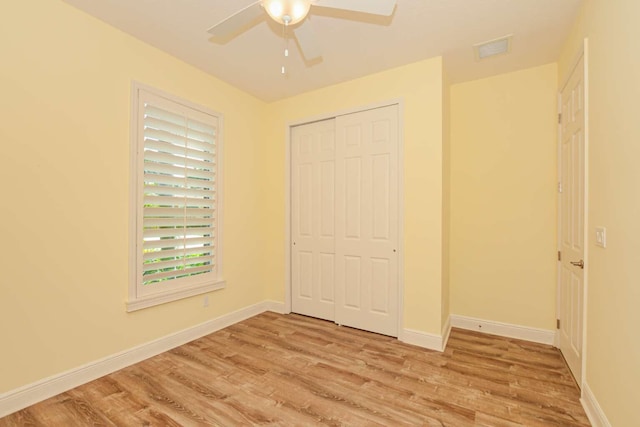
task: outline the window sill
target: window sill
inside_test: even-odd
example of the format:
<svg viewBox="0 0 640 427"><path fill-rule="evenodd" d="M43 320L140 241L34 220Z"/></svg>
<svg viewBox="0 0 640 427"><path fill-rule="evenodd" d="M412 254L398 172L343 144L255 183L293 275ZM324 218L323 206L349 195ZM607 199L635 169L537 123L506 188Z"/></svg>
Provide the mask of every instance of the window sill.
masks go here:
<svg viewBox="0 0 640 427"><path fill-rule="evenodd" d="M217 282L204 284L194 287L164 293L160 293L130 300L126 302L126 311L131 312L182 299L222 289L226 286L226 282L222 280Z"/></svg>

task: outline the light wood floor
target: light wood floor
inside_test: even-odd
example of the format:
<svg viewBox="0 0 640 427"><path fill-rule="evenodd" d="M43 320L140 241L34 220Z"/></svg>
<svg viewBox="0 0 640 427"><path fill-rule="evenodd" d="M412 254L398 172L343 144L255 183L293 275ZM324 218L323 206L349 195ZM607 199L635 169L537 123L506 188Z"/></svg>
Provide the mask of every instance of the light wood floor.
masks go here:
<svg viewBox="0 0 640 427"><path fill-rule="evenodd" d="M85 426L92 425L139 426L143 425L172 426L216 425L223 426L272 425L389 426L589 426L579 401L579 392L559 352L549 346L453 329L445 353L439 353L404 344L392 338L343 327L303 316L265 313L47 400L1 419L0 426Z"/></svg>

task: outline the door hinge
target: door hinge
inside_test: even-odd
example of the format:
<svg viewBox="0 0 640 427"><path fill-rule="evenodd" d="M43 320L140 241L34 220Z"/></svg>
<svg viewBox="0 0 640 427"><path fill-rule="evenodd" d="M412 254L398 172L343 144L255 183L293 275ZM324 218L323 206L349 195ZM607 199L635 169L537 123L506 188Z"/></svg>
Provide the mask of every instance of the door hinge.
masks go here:
<svg viewBox="0 0 640 427"><path fill-rule="evenodd" d="M562 183L560 182L558 182L557 186L558 190L558 193L562 193L563 188L562 187Z"/></svg>
<svg viewBox="0 0 640 427"><path fill-rule="evenodd" d="M561 124L562 122L562 115L560 112L558 115L558 124Z"/></svg>
<svg viewBox="0 0 640 427"><path fill-rule="evenodd" d="M557 319L556 326L559 331L560 328L560 319Z"/></svg>
<svg viewBox="0 0 640 427"><path fill-rule="evenodd" d="M561 251L558 251L558 261L561 261Z"/></svg>

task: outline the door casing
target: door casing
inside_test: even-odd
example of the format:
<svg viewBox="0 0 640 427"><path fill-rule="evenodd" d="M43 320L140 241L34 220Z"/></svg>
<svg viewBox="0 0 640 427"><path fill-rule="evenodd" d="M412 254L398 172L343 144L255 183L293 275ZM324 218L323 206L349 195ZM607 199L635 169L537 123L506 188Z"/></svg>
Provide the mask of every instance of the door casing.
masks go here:
<svg viewBox="0 0 640 427"><path fill-rule="evenodd" d="M562 114L562 99L561 94L562 90L568 83L578 63L583 60L584 74L583 78L584 92L584 192L584 218L583 231L584 253L583 291L582 318L582 349L581 359L582 365L581 378L575 378L582 390L586 377L587 320L589 269L589 229L590 225L588 213L589 209L589 104L588 66L589 62L588 38L585 38L581 47L577 52L569 70L564 77L558 90L558 114ZM562 222L561 200L562 194L558 190L557 195L557 249L560 253L562 247ZM561 261L557 260L556 320L561 318L561 278L562 270ZM562 171L561 159L562 141L562 125L558 122L557 149L557 162L558 185L560 189L560 179ZM560 331L556 329L554 346L560 349Z"/></svg>

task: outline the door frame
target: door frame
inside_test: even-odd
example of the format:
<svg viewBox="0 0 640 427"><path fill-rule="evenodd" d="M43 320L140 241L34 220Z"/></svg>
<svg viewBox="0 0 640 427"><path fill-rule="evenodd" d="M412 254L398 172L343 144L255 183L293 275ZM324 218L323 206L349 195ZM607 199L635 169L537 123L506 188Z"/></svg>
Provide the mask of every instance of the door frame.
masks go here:
<svg viewBox="0 0 640 427"><path fill-rule="evenodd" d="M589 184L589 98L588 61L589 57L588 38L584 38L583 42L576 54L567 73L561 80L561 84L558 88L557 102L558 114L562 114L562 90L568 83L574 71L582 58L583 60L584 118L584 209L583 239L584 245L584 257L585 263L583 275L583 296L582 319L581 378L575 378L582 390L586 380L587 316L589 271L590 267L589 256ZM561 319L561 261L557 260L556 294L556 319ZM562 125L558 122L557 139L557 167L558 189L560 189L560 183L562 163L561 151L562 147ZM562 229L561 192L557 191L557 251L561 250ZM554 346L560 348L560 336L559 329L555 331Z"/></svg>
<svg viewBox="0 0 640 427"><path fill-rule="evenodd" d="M292 286L291 279L292 275L291 230L291 169L292 165L291 154L291 131L293 127L334 118L341 116L394 105L398 105L398 216L399 220L398 227L398 329L397 335L399 340L403 336L404 324L404 224L405 217L404 204L404 101L400 98L354 107L287 122L285 128L285 180L284 184L285 192L285 275L285 301L284 314L290 314L292 309Z"/></svg>

